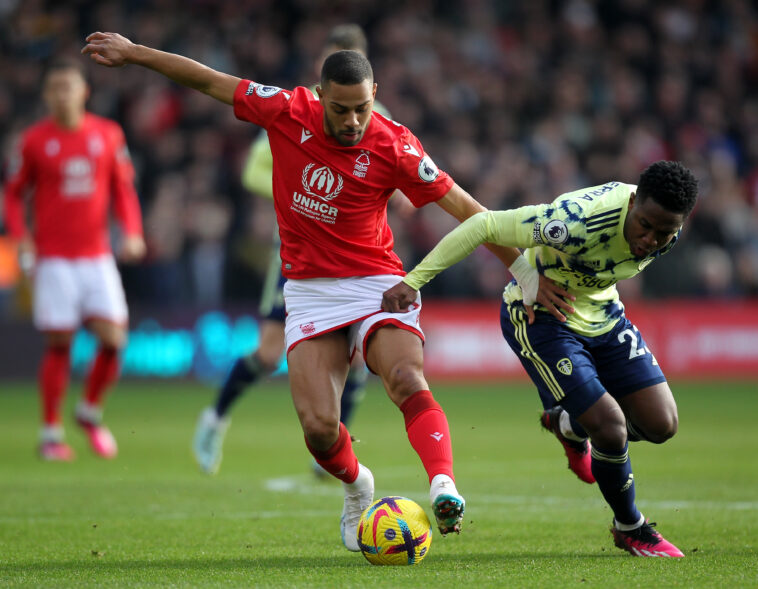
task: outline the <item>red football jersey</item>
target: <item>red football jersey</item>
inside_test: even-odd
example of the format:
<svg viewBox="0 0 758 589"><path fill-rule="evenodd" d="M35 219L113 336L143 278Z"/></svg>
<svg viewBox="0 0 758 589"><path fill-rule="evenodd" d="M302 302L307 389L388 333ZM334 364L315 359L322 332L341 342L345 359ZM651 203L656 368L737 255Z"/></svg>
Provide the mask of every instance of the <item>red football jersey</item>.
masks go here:
<svg viewBox="0 0 758 589"><path fill-rule="evenodd" d="M123 131L117 123L86 112L80 127L72 131L61 127L51 118L45 119L29 128L23 135L18 152L11 161L9 179L5 187L5 216L8 233L17 240L27 233L24 217L23 198L27 188L32 189L32 206L33 236L38 255L72 258L97 256L110 251L108 224L109 205L113 199L114 212L126 235L142 235L142 226L139 203L134 187L134 171L125 142Z"/></svg>
<svg viewBox="0 0 758 589"><path fill-rule="evenodd" d="M282 272L285 277L297 279L395 274L403 275L402 263L393 250L393 236L388 224L386 211L388 199L398 188L418 207L437 201L450 190L454 182L446 173L439 171L418 140L408 129L374 112L364 136L356 146L345 147L323 131L323 107L308 88L300 87L290 91L245 80L237 86L234 98L234 110L237 117L264 127L267 131L273 157L273 191L281 241Z"/></svg>

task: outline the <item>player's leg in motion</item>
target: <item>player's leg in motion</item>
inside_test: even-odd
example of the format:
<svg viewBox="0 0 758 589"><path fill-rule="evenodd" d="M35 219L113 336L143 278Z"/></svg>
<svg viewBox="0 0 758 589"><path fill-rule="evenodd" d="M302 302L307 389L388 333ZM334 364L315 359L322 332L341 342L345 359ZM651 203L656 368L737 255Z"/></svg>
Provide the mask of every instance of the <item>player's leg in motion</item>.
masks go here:
<svg viewBox="0 0 758 589"><path fill-rule="evenodd" d="M675 435L678 429L678 414L675 400L668 383L662 382L621 397L619 401L626 417L627 436L629 441L646 441L657 444L663 443Z"/></svg>
<svg viewBox="0 0 758 589"><path fill-rule="evenodd" d="M126 340L126 331L124 326L101 320L93 320L87 323L87 327L94 333L99 342L98 350L86 380L84 393L76 407L75 414L77 422L86 434L94 452L103 458L114 458L117 454L117 444L111 432L102 422L103 409L106 393L118 377L120 366L119 352Z"/></svg>
<svg viewBox="0 0 758 589"><path fill-rule="evenodd" d="M568 461L568 466L577 476L581 481L591 484L595 482L595 478L591 470L591 461L590 446L587 434L578 422L571 418L567 412L557 405L551 408L545 409L540 416L540 423L545 430L552 432L562 445Z"/></svg>
<svg viewBox="0 0 758 589"><path fill-rule="evenodd" d="M624 396L618 400L626 417L627 436L630 442L643 440L658 444L662 443L674 436L678 429L678 414L675 400L667 382L662 382L644 388ZM643 550L653 554L679 557L684 556L679 549L668 542L646 521L644 526L638 532L624 533L615 526L612 530L616 546L638 556Z"/></svg>
<svg viewBox="0 0 758 589"><path fill-rule="evenodd" d="M368 373L366 368L362 361L356 361L350 367L343 390L340 403L340 421L347 427L349 427L354 411L365 395L365 387L368 377ZM321 479L331 476L314 460L312 464L314 474Z"/></svg>
<svg viewBox="0 0 758 589"><path fill-rule="evenodd" d="M550 320L546 320L543 313L538 314L536 322L530 325L523 307L519 304L510 305L502 302L500 322L503 335L508 344L517 355L525 369L537 387L544 410L540 417L540 423L544 429L553 433L561 444L568 459L568 466L580 480L590 484L595 482L591 467L590 446L587 433L583 429L558 403L563 401L565 390L569 390L597 374L593 366L575 366L577 358L586 356L581 343L569 332ZM580 368L589 369L589 373L580 372ZM569 358L574 358L573 365ZM565 367L561 372L559 366Z"/></svg>
<svg viewBox="0 0 758 589"><path fill-rule="evenodd" d="M600 343L593 351L600 379L613 396L614 428L624 433L624 448L628 448L627 441L638 438L660 443L668 439L676 433L678 422L676 404L663 374L639 331L625 318L621 318L613 330L606 335L595 339ZM640 525L630 529L622 524L630 523L616 514L612 533L617 546L639 556L666 556L680 557L684 554L665 539L644 519ZM604 419L603 412L593 416L594 404L586 414L575 416L589 433L595 447L595 434L592 430ZM598 440L598 447L592 451L593 471L600 484L598 469L608 468L601 451L605 447ZM600 401L605 402L610 395L605 395ZM587 420L595 421L591 425Z"/></svg>
<svg viewBox="0 0 758 589"><path fill-rule="evenodd" d="M259 347L251 354L238 358L227 375L218 393L215 405L202 411L198 420L192 446L195 459L202 470L209 474L215 474L219 469L223 456L223 441L230 422L228 412L247 387L275 371L279 365L285 347L283 313L282 306L282 318L269 318L262 321Z"/></svg>
<svg viewBox="0 0 758 589"><path fill-rule="evenodd" d="M349 427L355 409L361 402L365 394L365 390L368 374L366 368L362 362L357 362L356 365L351 365L346 379L341 398L340 411L340 421Z"/></svg>
<svg viewBox="0 0 758 589"><path fill-rule="evenodd" d="M262 319L258 349L251 354L238 358L228 373L218 393L214 406L204 409L199 416L192 444L193 453L200 468L208 474L215 474L219 470L223 455L223 442L230 423L228 412L247 387L275 371L279 365L285 346L284 328L286 315L283 291L283 287L286 281L281 274L281 260L276 246L271 256L262 294L259 310ZM275 244L278 244L278 227L275 231Z"/></svg>
<svg viewBox="0 0 758 589"><path fill-rule="evenodd" d="M367 365L381 377L389 396L403 413L408 437L413 448L418 453L430 481L430 499L440 532L444 535L450 532L460 532L466 502L456 489L453 471L453 457L448 422L444 411L434 399L423 374L423 352L420 338L412 332L392 326L383 326L370 337L367 348Z"/></svg>
<svg viewBox="0 0 758 589"><path fill-rule="evenodd" d="M50 332L45 335L46 342L39 375L39 385L42 409L43 425L40 435L40 444L39 451L42 459L52 461L68 461L74 458L73 450L64 440L61 408L68 384L70 372L70 352L71 332Z"/></svg>
<svg viewBox="0 0 758 589"><path fill-rule="evenodd" d="M344 494L344 503L340 526L343 544L351 551L359 551L357 530L361 512L372 502L374 487L373 476L369 469L359 463L353 450L350 435L346 427L339 420L340 396L348 370L348 344L345 329L321 335L312 339L299 342L288 354L289 378L293 401L304 433L307 447L319 465L330 474L343 482Z"/></svg>
<svg viewBox="0 0 758 589"><path fill-rule="evenodd" d="M575 418L589 434L592 441L592 472L604 497L614 513L612 532L616 546L638 556L669 557L680 557L684 556L680 550L661 536L637 509L635 502L635 484L628 452L628 443L626 435L626 418L620 405L610 394L606 393L587 410ZM639 391L640 395L648 399L653 395L645 391ZM654 389L663 386L668 387L664 383L649 388ZM657 423L663 426L663 419Z"/></svg>
<svg viewBox="0 0 758 589"><path fill-rule="evenodd" d="M644 349L643 353L630 354L628 337L622 336L634 327L623 317L610 333L594 337L580 336L552 320L545 320L539 313L534 324L528 325L523 309L516 305L510 306L504 303L501 307L501 325L504 337L516 353L538 389L544 406L549 407L547 425L561 440L579 441L588 434L591 441L590 472L614 513L613 535L617 545L638 556L684 556L677 548L662 538L636 508L634 479L628 454L626 405L633 403L626 398L642 399L633 406L638 410L628 416L636 423L645 424L651 436L654 430L661 436L666 429L666 419L655 422L652 417L656 407L642 391L665 384L665 378L636 331L633 339L635 350ZM607 388L613 390L624 406L607 392ZM663 414L672 415L668 408Z"/></svg>

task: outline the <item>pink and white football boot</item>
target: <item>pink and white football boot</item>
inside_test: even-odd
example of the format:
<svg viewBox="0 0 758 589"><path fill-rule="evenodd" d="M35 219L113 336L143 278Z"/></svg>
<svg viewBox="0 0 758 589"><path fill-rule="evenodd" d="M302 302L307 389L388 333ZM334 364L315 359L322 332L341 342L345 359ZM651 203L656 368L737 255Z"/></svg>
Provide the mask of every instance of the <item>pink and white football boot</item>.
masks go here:
<svg viewBox="0 0 758 589"><path fill-rule="evenodd" d="M39 456L43 460L53 462L67 462L71 461L75 458L75 454L73 450L64 440L64 430L62 425L58 424L44 424L40 431L40 443L38 449Z"/></svg>
<svg viewBox="0 0 758 589"><path fill-rule="evenodd" d="M109 459L115 458L117 454L117 444L114 437L108 428L102 424L102 411L99 407L89 404L82 400L77 406L75 413L76 420L79 426L83 429L87 436L93 451L98 455L104 458Z"/></svg>
<svg viewBox="0 0 758 589"><path fill-rule="evenodd" d="M115 458L117 454L117 444L114 437L110 431L106 426L89 423L78 419L77 422L87 435L92 449L96 454L104 458L109 459Z"/></svg>
<svg viewBox="0 0 758 589"><path fill-rule="evenodd" d="M567 438L562 434L559 423L560 415L563 410L561 407L555 407L543 412L540 417L540 424L547 431L552 432L562 445L564 449L565 454L568 459L568 468L575 473L577 477L585 483L592 484L596 482L591 470L591 465L590 444L588 440L578 441L571 440Z"/></svg>
<svg viewBox="0 0 758 589"><path fill-rule="evenodd" d="M75 456L71 447L64 442L51 441L41 442L39 449L39 454L41 459L47 461L69 462L73 460Z"/></svg>
<svg viewBox="0 0 758 589"><path fill-rule="evenodd" d="M614 538L614 542L617 547L627 551L635 556L648 557L669 557L680 558L685 556L678 548L663 538L661 534L654 529L655 523L647 520L640 527L629 531L621 531L616 528L615 523L611 528L611 532Z"/></svg>

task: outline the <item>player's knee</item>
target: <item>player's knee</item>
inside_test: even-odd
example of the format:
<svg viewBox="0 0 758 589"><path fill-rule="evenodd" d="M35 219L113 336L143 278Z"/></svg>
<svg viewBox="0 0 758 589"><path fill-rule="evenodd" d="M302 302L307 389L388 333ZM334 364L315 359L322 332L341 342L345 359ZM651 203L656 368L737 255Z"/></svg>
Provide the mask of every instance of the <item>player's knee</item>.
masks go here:
<svg viewBox="0 0 758 589"><path fill-rule="evenodd" d="M303 419L302 424L303 430L306 438L311 447L321 451L326 451L336 442L339 436L339 420L335 418L323 415L314 414Z"/></svg>
<svg viewBox="0 0 758 589"><path fill-rule="evenodd" d="M409 397L420 390L426 390L428 387L423 375L422 367L415 362L401 362L394 365L387 375L386 373L383 377L388 393L393 402L399 406Z"/></svg>
<svg viewBox="0 0 758 589"><path fill-rule="evenodd" d="M126 330L111 330L101 335L100 340L101 345L106 348L111 348L116 350L120 350L124 348L127 342Z"/></svg>
<svg viewBox="0 0 758 589"><path fill-rule="evenodd" d="M281 350L271 351L264 351L261 347L255 354L257 361L262 373L269 374L273 372L278 368L281 358Z"/></svg>
<svg viewBox="0 0 758 589"><path fill-rule="evenodd" d="M674 411L673 413L659 416L655 423L645 429L645 436L651 443L661 444L673 437L678 432L678 415Z"/></svg>
<svg viewBox="0 0 758 589"><path fill-rule="evenodd" d="M592 443L601 448L609 450L622 449L627 442L626 428L613 425L606 425L593 432L590 436Z"/></svg>
<svg viewBox="0 0 758 589"><path fill-rule="evenodd" d="M589 435L593 444L601 448L608 450L619 450L623 448L627 441L627 437L626 424L622 414L620 414L621 418L614 412L602 418L586 423L581 423Z"/></svg>
<svg viewBox="0 0 758 589"><path fill-rule="evenodd" d="M46 346L54 348L66 348L70 347L72 339L72 334L67 332L50 332L46 334Z"/></svg>

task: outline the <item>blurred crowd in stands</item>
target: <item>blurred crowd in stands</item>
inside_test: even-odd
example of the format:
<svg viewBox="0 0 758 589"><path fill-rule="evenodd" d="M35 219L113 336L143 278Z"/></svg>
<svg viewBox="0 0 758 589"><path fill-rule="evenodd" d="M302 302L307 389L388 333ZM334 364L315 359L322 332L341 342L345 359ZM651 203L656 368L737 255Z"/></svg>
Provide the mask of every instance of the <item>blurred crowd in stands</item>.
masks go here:
<svg viewBox="0 0 758 589"><path fill-rule="evenodd" d="M118 31L135 41L190 57L226 73L284 87L315 83L314 60L330 27L341 22L357 22L367 30L379 99L398 121L413 130L437 164L488 208L499 209L553 200L560 193L612 180L635 182L644 166L659 159L681 159L699 178L701 199L676 249L621 289L624 297L705 296L730 297L758 296L758 9L752 0L527 0L383 0L122 0L1 0L0 9L0 139L5 154L20 131L44 114L39 86L46 59L78 53L89 31ZM136 168L149 252L146 263L121 269L131 304L162 302L207 306L258 300L270 246L273 211L271 202L247 194L240 184L241 166L258 128L235 120L232 109L199 93L175 86L153 72L135 66L116 71L92 65L90 111L117 119L124 126ZM424 290L427 297L498 297L508 272L482 247L475 256L439 276ZM408 267L418 261L455 222L434 205L418 211L391 206L390 217L399 253Z"/></svg>

